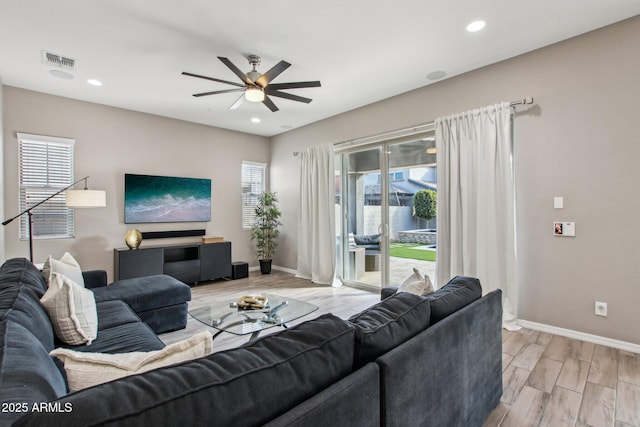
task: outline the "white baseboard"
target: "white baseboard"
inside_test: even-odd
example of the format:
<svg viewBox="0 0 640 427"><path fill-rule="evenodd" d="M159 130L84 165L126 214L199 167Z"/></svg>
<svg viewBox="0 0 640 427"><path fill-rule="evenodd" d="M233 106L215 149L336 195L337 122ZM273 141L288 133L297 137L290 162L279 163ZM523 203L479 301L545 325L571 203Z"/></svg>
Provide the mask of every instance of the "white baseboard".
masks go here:
<svg viewBox="0 0 640 427"><path fill-rule="evenodd" d="M627 351L636 353L640 353L640 345L636 344L604 337L567 329L524 320L518 320L518 324L523 327L530 329L549 333L575 339Z"/></svg>
<svg viewBox="0 0 640 427"><path fill-rule="evenodd" d="M292 269L279 266L273 264L272 269L281 271L295 275L297 272L297 270Z"/></svg>
<svg viewBox="0 0 640 427"><path fill-rule="evenodd" d="M275 265L272 265L272 269L281 271L296 275L297 271L292 269L291 269ZM249 271L258 271L260 270L260 266L259 265L255 266L249 267Z"/></svg>

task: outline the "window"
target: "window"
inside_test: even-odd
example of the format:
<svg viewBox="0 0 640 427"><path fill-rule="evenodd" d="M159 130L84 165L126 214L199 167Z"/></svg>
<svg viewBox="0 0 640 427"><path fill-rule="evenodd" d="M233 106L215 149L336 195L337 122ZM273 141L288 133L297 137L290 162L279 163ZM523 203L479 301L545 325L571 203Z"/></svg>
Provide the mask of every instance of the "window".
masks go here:
<svg viewBox="0 0 640 427"><path fill-rule="evenodd" d="M403 181L404 179L404 173L403 171L400 171L396 172L389 172L389 182L396 181ZM377 183L381 185L381 174L377 174Z"/></svg>
<svg viewBox="0 0 640 427"><path fill-rule="evenodd" d="M255 208L258 202L258 196L265 191L266 164L257 162L243 161L242 164L242 227L247 230L253 225L255 217Z"/></svg>
<svg viewBox="0 0 640 427"><path fill-rule="evenodd" d="M20 208L21 212L38 203L73 183L74 172L73 168L74 160L74 140L70 139L18 133L19 153L19 180ZM65 194L61 193L32 211L33 215L32 233L34 238L69 238L74 236L74 210L67 208ZM20 219L20 240L28 240L28 215L23 215Z"/></svg>
<svg viewBox="0 0 640 427"><path fill-rule="evenodd" d="M404 175L403 171L398 171L400 172L390 172L389 175L389 181L403 181L404 179Z"/></svg>

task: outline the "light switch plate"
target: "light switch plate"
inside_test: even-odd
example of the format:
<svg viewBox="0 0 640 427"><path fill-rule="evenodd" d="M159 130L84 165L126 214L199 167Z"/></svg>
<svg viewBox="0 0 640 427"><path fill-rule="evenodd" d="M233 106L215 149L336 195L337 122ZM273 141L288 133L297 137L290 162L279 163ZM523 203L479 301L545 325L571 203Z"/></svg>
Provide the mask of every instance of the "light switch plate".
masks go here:
<svg viewBox="0 0 640 427"><path fill-rule="evenodd" d="M557 209L562 209L563 207L563 197L556 196L555 198L554 196L554 208Z"/></svg>

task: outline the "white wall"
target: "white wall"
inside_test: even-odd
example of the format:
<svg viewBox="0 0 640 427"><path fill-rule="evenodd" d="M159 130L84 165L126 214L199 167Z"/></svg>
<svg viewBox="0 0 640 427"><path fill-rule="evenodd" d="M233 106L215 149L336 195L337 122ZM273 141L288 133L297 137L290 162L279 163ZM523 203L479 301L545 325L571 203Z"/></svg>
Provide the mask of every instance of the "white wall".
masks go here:
<svg viewBox="0 0 640 427"><path fill-rule="evenodd" d="M36 240L34 244L34 262L42 262L49 254L59 256L68 251L77 258L84 268L104 268L112 279L114 248L125 247L124 236L128 229L137 228L143 231L171 230L205 228L208 235L222 236L232 242L233 260L241 260L257 264L247 231L241 229L241 160L268 162L270 153L268 138L241 133L90 103L4 86L4 184L4 218L18 214L18 158L16 132L75 138L75 176L80 177L88 175L90 188L107 190L107 208L76 210L76 238L69 239ZM124 173L180 176L212 179L212 221L207 223L141 224L123 224ZM18 241L18 220L5 227L6 258L28 256L28 242ZM142 246L191 241L195 238L157 239L142 242Z"/></svg>
<svg viewBox="0 0 640 427"><path fill-rule="evenodd" d="M532 95L536 105L519 108L515 124L515 168L518 191L517 199L518 271L520 282L519 317L526 320L640 344L640 311L637 306L640 301L640 199L637 189L640 178L638 163L640 156L638 107L640 56L640 16L588 34L343 114L313 124L272 138L271 189L279 193L285 226L276 264L295 269L297 252L298 180L292 178L293 171L299 172L299 160L291 153L311 146L337 142L428 122L438 117L501 101L510 101ZM559 221L576 221L576 238L560 238L552 236L552 222ZM609 302L609 317L594 317L595 300ZM564 196L564 210L553 210L553 196Z"/></svg>

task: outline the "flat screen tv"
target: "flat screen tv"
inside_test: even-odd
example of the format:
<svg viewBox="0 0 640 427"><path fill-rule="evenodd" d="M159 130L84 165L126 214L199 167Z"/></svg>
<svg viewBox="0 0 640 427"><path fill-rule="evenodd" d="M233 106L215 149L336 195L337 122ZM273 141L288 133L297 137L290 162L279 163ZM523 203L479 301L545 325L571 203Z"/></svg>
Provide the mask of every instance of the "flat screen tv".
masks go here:
<svg viewBox="0 0 640 427"><path fill-rule="evenodd" d="M125 212L125 224L142 223L200 222L207 222L211 220L211 180L207 179L129 174L125 174L124 204Z"/></svg>

